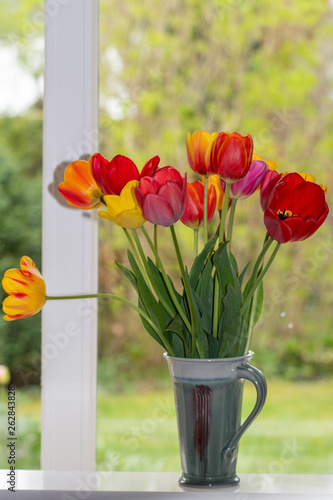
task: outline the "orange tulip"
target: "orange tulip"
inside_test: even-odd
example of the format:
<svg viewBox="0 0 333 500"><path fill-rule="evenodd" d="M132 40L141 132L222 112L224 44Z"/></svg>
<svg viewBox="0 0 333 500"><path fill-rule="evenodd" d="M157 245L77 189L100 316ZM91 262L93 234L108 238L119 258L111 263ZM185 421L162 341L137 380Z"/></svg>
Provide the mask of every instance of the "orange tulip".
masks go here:
<svg viewBox="0 0 333 500"><path fill-rule="evenodd" d="M5 314L4 319L8 321L32 316L40 311L46 302L46 290L45 283L40 273L31 258L25 256L20 259L21 269L11 269L6 271L2 281L2 285L5 291L9 296L4 299L2 306Z"/></svg>
<svg viewBox="0 0 333 500"><path fill-rule="evenodd" d="M99 207L102 203L103 193L94 179L92 171L92 157L87 161L80 160L70 163L66 168L64 174L64 180L58 187L59 191L69 204L74 207L87 210Z"/></svg>
<svg viewBox="0 0 333 500"><path fill-rule="evenodd" d="M188 132L186 141L187 149L188 159L190 167L196 172L202 175L210 175L214 173L212 169L211 160L211 151L212 145L214 140L218 134L217 133L209 134L209 132L197 130L191 136Z"/></svg>

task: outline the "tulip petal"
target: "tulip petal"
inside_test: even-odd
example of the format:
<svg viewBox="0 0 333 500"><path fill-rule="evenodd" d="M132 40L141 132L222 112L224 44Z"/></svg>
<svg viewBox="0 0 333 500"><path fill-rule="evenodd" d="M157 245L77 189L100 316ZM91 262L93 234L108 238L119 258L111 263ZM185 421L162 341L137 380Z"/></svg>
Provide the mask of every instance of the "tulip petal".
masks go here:
<svg viewBox="0 0 333 500"><path fill-rule="evenodd" d="M125 156L121 155L116 155L111 161L109 165L110 172L109 173L109 179L110 183L108 187L109 187L110 194L114 194L119 195L128 182L135 180L139 180L140 175L138 170L134 162L129 158Z"/></svg>
<svg viewBox="0 0 333 500"><path fill-rule="evenodd" d="M305 239L312 235L321 225L325 220L329 211L328 206L325 200L325 194L322 188L311 180L307 181L300 175L296 173L288 173L274 186L268 202L268 206L264 214L264 221L268 232L271 237L280 243L285 243L291 241L300 241Z"/></svg>
<svg viewBox="0 0 333 500"><path fill-rule="evenodd" d="M58 190L70 205L77 208L86 209L86 210L96 208L101 205L101 199L103 195L94 178L92 172L92 156L88 162L81 160L70 163L66 168L64 174L64 181L58 185Z"/></svg>
<svg viewBox="0 0 333 500"><path fill-rule="evenodd" d="M183 180L181 175L175 168L171 167L164 167L160 169L159 169L154 176L154 180L158 182L160 185L164 184L168 181L174 180L181 184L182 184Z"/></svg>
<svg viewBox="0 0 333 500"><path fill-rule="evenodd" d="M135 209L131 210L126 210L120 213L117 218L116 223L118 225L122 227L124 227L128 229L136 229L140 228L145 222L147 220L143 217L142 212Z"/></svg>
<svg viewBox="0 0 333 500"><path fill-rule="evenodd" d="M147 176L151 177L155 174L158 167L160 161L160 157L158 156L154 156L156 157L151 158L144 166L142 170L140 175L140 179L143 177Z"/></svg>
<svg viewBox="0 0 333 500"><path fill-rule="evenodd" d="M151 223L160 225L166 227L170 226L177 220L170 204L166 199L161 196L152 193L147 195L144 201L143 212L146 219Z"/></svg>
<svg viewBox="0 0 333 500"><path fill-rule="evenodd" d="M106 195L104 199L107 206L107 212L103 211L97 212L100 217L111 221L122 227L130 229L136 229L140 227L146 222L140 206L135 195L135 190L140 182L136 180L129 181L119 195Z"/></svg>
<svg viewBox="0 0 333 500"><path fill-rule="evenodd" d="M288 225L284 224L284 220L282 222L274 211L268 208L264 214L264 222L268 233L270 237L271 237L275 240L280 243L285 243L290 241L292 237L291 229Z"/></svg>

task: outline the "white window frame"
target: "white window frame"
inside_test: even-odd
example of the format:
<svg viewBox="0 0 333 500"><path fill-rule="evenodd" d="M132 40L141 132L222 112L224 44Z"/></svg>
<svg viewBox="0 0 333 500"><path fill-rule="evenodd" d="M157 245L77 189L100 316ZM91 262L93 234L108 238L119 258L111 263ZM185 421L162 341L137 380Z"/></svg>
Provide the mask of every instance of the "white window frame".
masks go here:
<svg viewBox="0 0 333 500"><path fill-rule="evenodd" d="M98 0L44 0L45 24L45 87L44 110L43 183L43 210L42 271L46 282L48 295L67 295L97 293L97 222L96 213L74 209L62 203L56 187L61 180L64 165L85 155L89 156L98 150ZM49 301L43 310L42 327L42 395L41 465L42 470L96 470L96 438L97 300L92 299L69 301Z"/></svg>
<svg viewBox="0 0 333 500"><path fill-rule="evenodd" d="M49 295L96 293L98 268L97 242L98 242L96 213L72 209L60 203L56 185L63 179L57 173L66 164L84 155L89 156L98 149L98 0L44 0L45 22L45 87L44 110L43 185L43 262L42 269ZM97 370L97 300L58 301L47 302L42 314L42 411L41 448L41 469L53 471L92 471L96 469L96 408Z"/></svg>

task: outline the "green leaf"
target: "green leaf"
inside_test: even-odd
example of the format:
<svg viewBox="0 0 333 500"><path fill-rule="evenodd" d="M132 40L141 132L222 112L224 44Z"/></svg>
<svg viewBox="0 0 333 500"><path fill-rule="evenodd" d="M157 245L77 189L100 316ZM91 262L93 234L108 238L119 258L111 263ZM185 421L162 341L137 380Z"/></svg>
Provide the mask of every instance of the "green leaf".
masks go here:
<svg viewBox="0 0 333 500"><path fill-rule="evenodd" d="M183 341L177 333L172 331L165 331L165 336L170 345L173 350L175 358L176 357L183 357L181 358L187 357L186 355L184 343Z"/></svg>
<svg viewBox="0 0 333 500"><path fill-rule="evenodd" d="M239 300L242 304L243 296L240 283L238 277L235 272L234 267L231 265L227 250L227 243L223 243L218 249L215 254L213 258L219 280L222 296L224 296L226 292L226 289L229 284L234 288L238 295Z"/></svg>
<svg viewBox="0 0 333 500"><path fill-rule="evenodd" d="M139 272L140 272L138 264L137 264L136 260L130 250L128 250L127 253L128 259L133 271L134 275L137 277Z"/></svg>
<svg viewBox="0 0 333 500"><path fill-rule="evenodd" d="M200 298L203 305L208 313L204 317L206 325L210 325L206 328L204 325L204 329L209 333L211 332L211 328L213 312L214 287L213 266L212 259L209 259L206 264L204 269L200 277L196 290L196 292Z"/></svg>
<svg viewBox="0 0 333 500"><path fill-rule="evenodd" d="M252 300L254 309L253 327L257 323L261 315L263 307L264 299L264 290L263 281L261 281L256 291Z"/></svg>
<svg viewBox="0 0 333 500"><path fill-rule="evenodd" d="M176 314L177 311L171 298L164 278L161 272L152 260L149 258L147 259L149 268L150 269L152 278L159 292L165 301ZM176 290L170 277L168 276L169 281L177 298L178 302L182 301L181 300L181 296Z"/></svg>
<svg viewBox="0 0 333 500"><path fill-rule="evenodd" d="M207 335L203 327L203 317L205 308L203 306L200 298L194 290L190 287L191 294L193 302L195 316L196 338L197 347L200 357L207 358L209 357L209 350L208 346Z"/></svg>
<svg viewBox="0 0 333 500"><path fill-rule="evenodd" d="M210 240L208 242L200 253L196 258L193 264L189 274L189 278L191 287L195 290L197 286L200 274L202 273L206 259L213 248L218 237L217 235Z"/></svg>
<svg viewBox="0 0 333 500"><path fill-rule="evenodd" d="M237 261L234 255L230 252L230 262L234 270L236 275L238 276L238 266Z"/></svg>
<svg viewBox="0 0 333 500"><path fill-rule="evenodd" d="M179 357L188 357L189 353L188 348L190 344L190 335L187 330L184 323L179 314L177 314L172 320L165 330L165 337L169 340L171 344L174 349L175 355ZM179 340L180 339L182 343L182 348L181 348ZM178 339L174 336L177 335Z"/></svg>
<svg viewBox="0 0 333 500"><path fill-rule="evenodd" d="M163 332L166 326L171 318L165 310L162 304L157 301L151 290L147 284L139 268L135 259L129 250L128 252L128 256L130 264L136 277L137 284L139 297L144 311L146 312L156 325L158 325Z"/></svg>
<svg viewBox="0 0 333 500"><path fill-rule="evenodd" d="M234 288L234 276L227 252L227 243L224 243L218 248L213 257L213 261L216 269L222 294L222 296L225 296L227 287L230 283Z"/></svg>
<svg viewBox="0 0 333 500"><path fill-rule="evenodd" d="M251 262L250 260L244 267L239 277L239 282L241 287L242 286L243 280L247 270Z"/></svg>
<svg viewBox="0 0 333 500"><path fill-rule="evenodd" d="M120 263L116 261L115 262L116 266L117 265L124 275L131 283L137 292L138 292L138 289L136 277L134 273Z"/></svg>
<svg viewBox="0 0 333 500"><path fill-rule="evenodd" d="M149 324L145 319L140 316L141 321L144 328L151 337L156 341L165 349L166 349L166 347L163 342L161 338L159 337L155 331ZM138 304L141 310L145 312L147 311L145 309L140 298L139 299Z"/></svg>
<svg viewBox="0 0 333 500"><path fill-rule="evenodd" d="M208 344L209 350L209 358L218 358L219 356L219 352L220 344L218 340L219 339L217 339L211 335L207 335Z"/></svg>
<svg viewBox="0 0 333 500"><path fill-rule="evenodd" d="M239 340L239 333L241 322L241 317L240 313L241 303L239 300L239 295L232 285L230 283L227 288L223 303L224 308L219 327L218 336L220 343L219 357L232 357L238 346Z"/></svg>

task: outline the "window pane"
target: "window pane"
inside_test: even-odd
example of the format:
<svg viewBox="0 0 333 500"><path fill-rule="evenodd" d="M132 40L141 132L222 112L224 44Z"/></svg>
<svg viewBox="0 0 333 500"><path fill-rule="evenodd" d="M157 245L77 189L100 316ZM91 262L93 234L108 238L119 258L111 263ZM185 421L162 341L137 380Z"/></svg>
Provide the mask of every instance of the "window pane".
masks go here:
<svg viewBox="0 0 333 500"><path fill-rule="evenodd" d="M196 130L240 132L252 134L256 154L276 162L278 171L308 172L328 188L328 204L332 198L333 181L330 156L332 142L328 131L332 129L332 6L326 0L310 4L306 0L286 2L195 1L169 2L101 0L100 25L100 152L109 160L116 154L127 155L141 169L148 159L157 154L161 156L161 165L172 165L187 173L191 182L199 178L188 169L185 142L187 132ZM329 223L307 242L283 245L265 282L265 299L262 319L255 329L252 347L255 352L254 363L268 378L269 396L261 415L241 440L238 472L325 473L331 472L333 439L330 423L333 355L331 301L332 295L332 231ZM180 470L171 386L161 349L145 332L136 314L117 303L100 302L98 441L98 467L119 470ZM127 265L127 241L121 229L104 220L100 224L100 290L118 294L136 302L135 293L123 278L114 261ZM257 194L238 204L233 245L241 268L260 249L265 234ZM176 260L171 248L168 230L160 230L160 252L172 277L177 278ZM177 226L185 262L190 266L192 255L192 234L184 227ZM253 404L251 389L246 387L245 415ZM160 419L152 417L162 403L165 408Z"/></svg>

